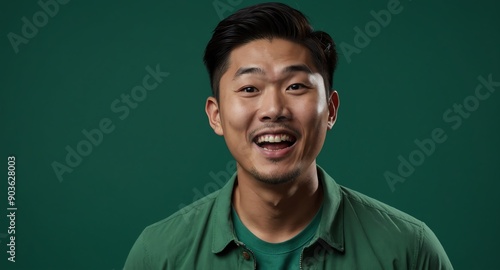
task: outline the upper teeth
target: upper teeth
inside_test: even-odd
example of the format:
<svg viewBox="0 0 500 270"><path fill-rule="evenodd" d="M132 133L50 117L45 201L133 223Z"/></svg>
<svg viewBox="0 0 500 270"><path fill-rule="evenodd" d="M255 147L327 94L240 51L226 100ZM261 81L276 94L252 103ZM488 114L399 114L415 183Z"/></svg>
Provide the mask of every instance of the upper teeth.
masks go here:
<svg viewBox="0 0 500 270"><path fill-rule="evenodd" d="M259 136L257 139L257 143L268 142L274 143L275 142L287 141L291 141L291 137L285 134L281 134L283 135L267 135Z"/></svg>

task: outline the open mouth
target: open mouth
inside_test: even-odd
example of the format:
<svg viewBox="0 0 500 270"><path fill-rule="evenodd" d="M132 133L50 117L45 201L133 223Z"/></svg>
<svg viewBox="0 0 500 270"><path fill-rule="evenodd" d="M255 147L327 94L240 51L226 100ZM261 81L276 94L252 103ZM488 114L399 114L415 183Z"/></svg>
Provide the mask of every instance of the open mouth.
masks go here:
<svg viewBox="0 0 500 270"><path fill-rule="evenodd" d="M277 151L293 146L297 139L293 136L288 134L264 134L259 136L258 136L254 139L254 143L255 143L260 147L266 150L273 151Z"/></svg>

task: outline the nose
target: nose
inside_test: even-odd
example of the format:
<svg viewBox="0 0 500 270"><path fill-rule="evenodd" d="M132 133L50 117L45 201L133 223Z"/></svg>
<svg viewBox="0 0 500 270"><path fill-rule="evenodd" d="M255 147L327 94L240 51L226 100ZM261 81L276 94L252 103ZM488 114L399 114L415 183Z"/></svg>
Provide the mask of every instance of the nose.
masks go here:
<svg viewBox="0 0 500 270"><path fill-rule="evenodd" d="M272 89L265 91L265 94L261 96L260 108L259 109L259 117L260 121L265 122L276 122L285 120L290 119L290 111L288 110L286 98L284 93L278 89Z"/></svg>

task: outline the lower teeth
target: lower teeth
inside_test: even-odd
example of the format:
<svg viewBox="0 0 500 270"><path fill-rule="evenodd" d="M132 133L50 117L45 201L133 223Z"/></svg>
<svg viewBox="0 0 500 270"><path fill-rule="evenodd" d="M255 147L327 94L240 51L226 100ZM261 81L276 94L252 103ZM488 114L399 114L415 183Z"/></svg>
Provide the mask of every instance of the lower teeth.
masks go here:
<svg viewBox="0 0 500 270"><path fill-rule="evenodd" d="M270 149L263 147L263 149L270 151L277 151L282 150L285 148L277 149Z"/></svg>

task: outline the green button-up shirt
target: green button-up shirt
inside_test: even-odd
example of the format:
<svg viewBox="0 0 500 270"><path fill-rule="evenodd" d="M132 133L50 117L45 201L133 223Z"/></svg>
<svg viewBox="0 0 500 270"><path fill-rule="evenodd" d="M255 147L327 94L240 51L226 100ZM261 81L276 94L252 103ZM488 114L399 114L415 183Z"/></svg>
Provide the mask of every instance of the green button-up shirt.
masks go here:
<svg viewBox="0 0 500 270"><path fill-rule="evenodd" d="M451 264L442 246L432 231L422 222L396 209L369 197L339 185L318 165L318 176L324 188L323 210L319 227L311 242L303 249L300 262L300 269L453 269ZM236 176L236 172L225 186L219 190L189 205L163 220L149 226L141 233L132 248L125 264L125 269L189 269L222 269L256 269L256 263L253 254L235 235L231 219L231 198Z"/></svg>

